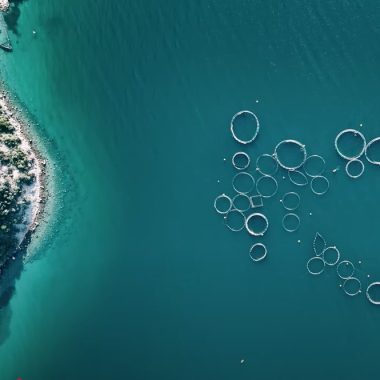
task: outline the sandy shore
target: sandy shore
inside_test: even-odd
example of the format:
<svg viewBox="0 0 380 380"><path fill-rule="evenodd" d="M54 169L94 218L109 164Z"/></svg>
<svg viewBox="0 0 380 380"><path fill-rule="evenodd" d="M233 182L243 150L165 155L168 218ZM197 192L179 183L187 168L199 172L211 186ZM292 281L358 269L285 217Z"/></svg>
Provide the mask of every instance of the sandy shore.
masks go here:
<svg viewBox="0 0 380 380"><path fill-rule="evenodd" d="M14 135L18 137L21 141L19 147L26 155L30 164L28 174L34 174L35 179L33 183L29 185L24 184L22 188L22 195L19 197L23 200L30 202L24 213L22 224L17 225L19 232L17 235L19 246L22 246L34 231L39 224L40 218L43 214L44 206L46 202L47 196L45 188L46 161L43 159L30 138L28 131L28 127L19 114L18 108L13 106L6 92L0 89L0 107L3 113L9 122L15 129ZM21 173L14 172L12 176L15 181ZM0 170L0 177L2 173L3 166Z"/></svg>

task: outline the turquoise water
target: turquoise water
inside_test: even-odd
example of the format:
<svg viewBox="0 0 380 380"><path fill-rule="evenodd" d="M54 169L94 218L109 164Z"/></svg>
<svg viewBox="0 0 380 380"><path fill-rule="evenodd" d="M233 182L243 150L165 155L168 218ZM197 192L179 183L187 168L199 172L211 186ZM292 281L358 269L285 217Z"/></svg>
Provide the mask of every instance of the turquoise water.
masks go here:
<svg viewBox="0 0 380 380"><path fill-rule="evenodd" d="M15 48L13 54L1 54L1 75L37 124L38 133L49 138L48 146L58 174L59 225L48 232L47 241L37 249L38 260L26 266L7 310L1 314L0 380L81 379L376 379L379 367L380 312L362 297L352 298L343 295L333 270L315 279L305 269L315 231L320 231L331 244L336 244L348 260L361 261L363 284L367 273L380 280L378 244L380 174L378 168L367 166L363 178L353 182L341 171L331 178L331 190L323 197L317 198L306 189L301 189L301 227L296 234L287 234L280 228L284 212L279 203L280 194L293 188L279 175L280 193L265 209L271 225L263 241L268 245L268 260L256 265L249 260L248 250L253 241L248 236L227 231L211 206L216 195L224 191L231 192L231 156L238 148L229 135L229 120L236 111L247 108L256 111L261 123L260 137L248 150L252 157L271 150L283 138L295 138L305 143L310 153L323 154L330 169L343 164L334 154L333 139L340 129L360 126L369 139L380 135L379 111L380 5L371 1L286 2L210 1L117 1L31 0L21 2L11 37Z"/></svg>

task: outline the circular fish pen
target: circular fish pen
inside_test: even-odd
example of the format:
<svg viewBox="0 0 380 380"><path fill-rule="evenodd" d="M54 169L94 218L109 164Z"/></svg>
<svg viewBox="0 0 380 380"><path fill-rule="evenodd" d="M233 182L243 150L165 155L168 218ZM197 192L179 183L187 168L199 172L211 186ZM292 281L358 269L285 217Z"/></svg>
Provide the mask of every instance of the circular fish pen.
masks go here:
<svg viewBox="0 0 380 380"><path fill-rule="evenodd" d="M364 172L365 168L364 163L359 159L353 159L349 161L348 161L345 167L346 174L351 178L356 179L360 177Z"/></svg>
<svg viewBox="0 0 380 380"><path fill-rule="evenodd" d="M244 170L248 168L250 164L250 156L246 153L241 151L235 153L232 158L232 164L235 169L240 170Z"/></svg>
<svg viewBox="0 0 380 380"><path fill-rule="evenodd" d="M369 285L366 290L366 296L369 302L375 305L380 305L380 282L374 282L370 284ZM376 290L377 290L379 294L378 298L376 300L373 295L371 296L370 292Z"/></svg>
<svg viewBox="0 0 380 380"><path fill-rule="evenodd" d="M255 181L253 177L250 173L246 172L240 172L236 174L235 175L232 180L232 186L234 190L238 193L245 194L249 193L254 188L255 182Z"/></svg>
<svg viewBox="0 0 380 380"><path fill-rule="evenodd" d="M354 277L350 277L345 280L342 286L343 291L349 296L353 297L361 293L361 289L362 287L361 283L359 279Z"/></svg>
<svg viewBox="0 0 380 380"><path fill-rule="evenodd" d="M242 110L234 115L231 120L230 129L233 137L238 143L243 144L248 144L253 142L256 138L259 132L260 126L259 121L256 115L252 112L248 110ZM244 126L243 124L248 124L248 126ZM244 129L250 129L247 131Z"/></svg>
<svg viewBox="0 0 380 380"><path fill-rule="evenodd" d="M320 257L318 256L314 257L313 257L308 260L306 266L308 272L312 275L319 275L323 273L325 269L325 264L324 260Z"/></svg>
<svg viewBox="0 0 380 380"><path fill-rule="evenodd" d="M245 226L245 216L241 211L237 210L231 210L231 211L227 213L225 217L224 216L226 226L232 231L235 232L239 232L243 230Z"/></svg>
<svg viewBox="0 0 380 380"><path fill-rule="evenodd" d="M307 156L305 145L300 142L296 140L291 139L287 139L282 141L276 145L274 152L274 157L277 161L279 166L286 170L292 171L302 167L306 160ZM292 155L296 156L290 159L291 154Z"/></svg>
<svg viewBox="0 0 380 380"><path fill-rule="evenodd" d="M306 174L310 177L316 177L321 175L325 170L326 163L324 158L322 156L318 155L312 155L308 157L307 158L303 166L303 169Z"/></svg>
<svg viewBox="0 0 380 380"><path fill-rule="evenodd" d="M222 194L218 196L217 196L214 201L214 207L217 213L222 214L222 215L226 214L231 210L232 206L232 199L228 196L226 194Z"/></svg>
<svg viewBox="0 0 380 380"><path fill-rule="evenodd" d="M337 273L337 274L341 279L346 280L352 277L355 271L355 267L351 261L347 260L343 260L338 264L336 269Z"/></svg>
<svg viewBox="0 0 380 380"><path fill-rule="evenodd" d="M241 212L245 212L249 210L251 207L251 201L249 196L245 194L241 193L239 193L232 198L232 207L233 209Z"/></svg>
<svg viewBox="0 0 380 380"><path fill-rule="evenodd" d="M256 192L264 198L270 198L274 196L278 191L278 185L277 180L273 177L269 175L265 175L261 177L256 181Z"/></svg>
<svg viewBox="0 0 380 380"><path fill-rule="evenodd" d="M326 265L330 266L334 266L335 265L339 262L340 258L340 251L335 246L331 246L324 249L321 256L322 256L324 260Z"/></svg>
<svg viewBox="0 0 380 380"><path fill-rule="evenodd" d="M313 177L310 183L310 187L313 193L319 196L324 195L329 189L330 185L329 181L326 177L322 176L317 176Z"/></svg>
<svg viewBox="0 0 380 380"><path fill-rule="evenodd" d="M361 132L354 129L346 129L337 134L334 144L335 145L335 149L339 156L346 160L351 160L356 159L362 156L365 151L367 146L365 137ZM339 147L339 143L341 143L341 140L345 139L351 135L358 141L357 146L354 152L346 152L343 147ZM354 145L351 141L350 146Z"/></svg>
<svg viewBox="0 0 380 380"><path fill-rule="evenodd" d="M268 230L269 224L267 217L264 214L260 213L253 213L247 217L245 221L245 225L246 229L250 235L255 236L263 236L266 232Z"/></svg>
<svg viewBox="0 0 380 380"><path fill-rule="evenodd" d="M267 254L267 250L266 246L262 243L256 243L252 245L249 252L250 257L254 262L258 262L263 260L266 258Z"/></svg>
<svg viewBox="0 0 380 380"><path fill-rule="evenodd" d="M376 137L367 144L365 150L365 156L368 162L375 165L380 165L380 157L377 159L372 158L371 159L370 154L371 147L373 150L375 146L379 144L380 146L380 137Z"/></svg>
<svg viewBox="0 0 380 380"><path fill-rule="evenodd" d="M300 218L297 214L293 213L288 213L283 217L282 221L282 225L284 230L291 233L292 232L294 232L298 230L300 225Z"/></svg>
<svg viewBox="0 0 380 380"><path fill-rule="evenodd" d="M281 202L284 208L289 211L293 211L297 209L299 207L300 203L300 197L298 193L294 192L289 192L284 194L281 200Z"/></svg>
<svg viewBox="0 0 380 380"><path fill-rule="evenodd" d="M259 156L258 155L256 162L256 169L260 174L265 175L272 176L276 174L278 170L278 163L274 156L269 154L263 154Z"/></svg>

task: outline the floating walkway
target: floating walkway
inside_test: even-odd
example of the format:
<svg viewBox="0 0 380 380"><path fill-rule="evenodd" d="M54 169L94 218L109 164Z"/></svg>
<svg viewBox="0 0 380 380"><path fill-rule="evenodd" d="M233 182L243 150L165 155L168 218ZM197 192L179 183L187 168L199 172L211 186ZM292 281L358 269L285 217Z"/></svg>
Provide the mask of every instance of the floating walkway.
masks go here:
<svg viewBox="0 0 380 380"><path fill-rule="evenodd" d="M0 12L0 48L1 48L7 51L12 51L12 46L9 37L8 32L8 28L5 21L4 16L2 12Z"/></svg>

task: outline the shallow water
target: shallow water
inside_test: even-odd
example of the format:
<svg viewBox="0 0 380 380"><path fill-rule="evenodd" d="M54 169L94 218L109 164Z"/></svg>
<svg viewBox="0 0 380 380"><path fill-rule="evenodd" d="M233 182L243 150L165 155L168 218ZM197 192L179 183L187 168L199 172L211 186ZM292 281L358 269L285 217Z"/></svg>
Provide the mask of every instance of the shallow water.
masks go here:
<svg viewBox="0 0 380 380"><path fill-rule="evenodd" d="M371 379L377 377L380 312L362 297L350 298L341 292L333 269L319 278L308 275L305 265L311 254L314 234L318 230L331 245L337 245L345 258L361 263L363 278L369 272L373 279L380 279L380 261L377 248L380 178L379 168L366 165L365 175L355 182L343 173L344 162L337 157L332 142L341 129L359 127L368 140L380 135L378 103L380 46L378 22L380 7L376 2L340 1L320 4L310 1L270 1L264 2L228 1L158 2L107 1L78 2L73 0L21 1L12 39L15 52L1 55L1 74L38 124L39 133L49 137L49 151L61 174L58 181L60 223L47 236L48 243L36 248L38 260L26 266L9 307L1 316L0 379L107 379L115 377L133 379L321 379ZM268 245L267 260L254 264L247 253L255 239L228 231L212 206L215 196L222 192L232 193L230 156L240 148L230 137L229 118L240 109L253 109L260 119L260 135L248 150L254 163L260 153L270 153L280 140L293 137L305 143L309 153L322 154L329 169L342 166L336 175L330 174L331 187L327 195L318 198L306 189L299 189L301 226L295 234L287 234L280 225L285 212L279 201L283 193L295 188L278 172L279 192L275 200L267 202L265 210L271 225L263 241Z"/></svg>

